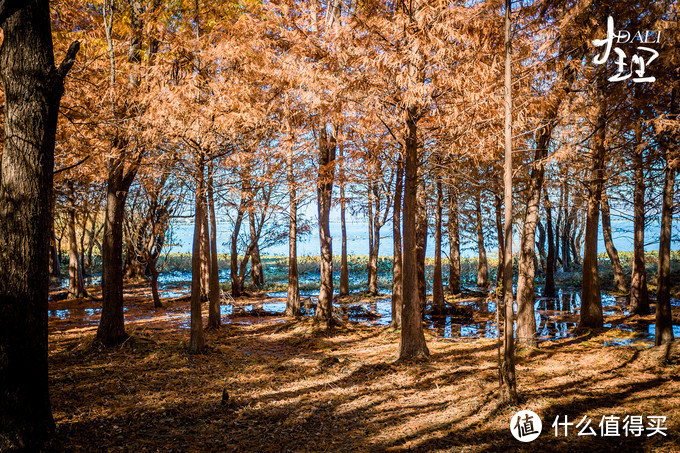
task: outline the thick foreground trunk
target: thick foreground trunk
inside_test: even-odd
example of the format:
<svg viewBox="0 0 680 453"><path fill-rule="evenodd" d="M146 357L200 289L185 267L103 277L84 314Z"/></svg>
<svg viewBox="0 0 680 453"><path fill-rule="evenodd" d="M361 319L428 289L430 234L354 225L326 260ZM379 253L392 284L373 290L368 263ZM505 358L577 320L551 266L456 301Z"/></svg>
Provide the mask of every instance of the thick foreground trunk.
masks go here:
<svg viewBox="0 0 680 453"><path fill-rule="evenodd" d="M71 46L66 60L57 70L54 66L49 5L47 0L35 0L24 2L0 2L0 23L4 36L0 54L0 75L5 96L3 152L0 163L0 285L0 451L40 451L44 442L54 428L49 398L47 348L47 318L50 248L50 232L53 221L51 205L53 181L55 133L64 77L72 65L79 46Z"/></svg>
<svg viewBox="0 0 680 453"><path fill-rule="evenodd" d="M421 303L418 288L418 263L416 251L417 243L417 236L416 221L418 206L417 196L418 188L418 158L417 125L413 117L414 113L410 108L406 115L407 134L405 138L405 172L403 216L403 287L402 326L400 339L399 358L405 360L428 357L429 353L424 336L422 322Z"/></svg>
<svg viewBox="0 0 680 453"><path fill-rule="evenodd" d="M392 297L392 315L391 326L397 329L401 327L403 299L403 274L401 225L401 210L403 187L403 180L404 172L402 155L400 153L397 163L396 180L393 210L393 246L394 250L393 259L393 274Z"/></svg>
<svg viewBox="0 0 680 453"><path fill-rule="evenodd" d="M208 171L208 185L207 190L209 209L210 231L210 265L209 288L209 309L208 328L217 328L221 326L219 275L217 248L217 233L216 216L214 198L214 168L211 160Z"/></svg>
<svg viewBox="0 0 680 453"><path fill-rule="evenodd" d="M301 313L301 305L299 287L299 277L297 263L297 198L296 185L293 168L293 153L292 148L287 155L287 178L288 182L290 206L289 211L289 244L288 277L287 300L285 316L299 316Z"/></svg>
<svg viewBox="0 0 680 453"><path fill-rule="evenodd" d="M195 181L196 185L195 194L195 208L194 231L192 254L192 271L191 294L190 336L189 351L192 353L198 353L202 352L205 346L205 341L202 321L201 304L202 288L203 284L202 279L202 268L204 240L202 231L205 227L205 208L206 200L204 168L204 163L203 156L198 155L194 157L195 173Z"/></svg>

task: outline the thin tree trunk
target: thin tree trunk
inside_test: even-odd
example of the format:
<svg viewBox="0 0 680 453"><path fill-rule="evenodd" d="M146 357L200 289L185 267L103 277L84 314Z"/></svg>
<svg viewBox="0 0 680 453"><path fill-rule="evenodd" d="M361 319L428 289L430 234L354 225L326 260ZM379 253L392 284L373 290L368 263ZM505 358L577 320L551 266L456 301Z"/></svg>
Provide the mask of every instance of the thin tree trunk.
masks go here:
<svg viewBox="0 0 680 453"><path fill-rule="evenodd" d="M344 168L344 145L340 144L339 149L340 153L339 170L340 200L341 234L341 264L340 281L339 296L344 297L349 295L349 282L348 263L347 242L346 219L345 179Z"/></svg>
<svg viewBox="0 0 680 453"><path fill-rule="evenodd" d="M475 210L477 223L476 227L477 233L478 257L477 287L486 288L489 286L488 271L488 266L484 241L484 240L481 205L481 193L478 191L476 195L475 204Z"/></svg>
<svg viewBox="0 0 680 453"><path fill-rule="evenodd" d="M49 396L48 371L48 308L50 226L53 222L52 209L55 135L60 101L63 93L63 81L74 62L79 45L71 45L64 61L57 69L54 65L49 4L46 0L27 2L0 2L0 26L4 35L0 53L0 77L5 96L3 149L0 161L0 281L0 447L10 451L41 451L45 441L54 429Z"/></svg>
<svg viewBox="0 0 680 453"><path fill-rule="evenodd" d="M554 274L556 266L555 248L555 236L552 221L552 209L548 194L546 192L545 197L546 225L548 246L546 262L546 267L545 286L543 292L543 297L555 297L556 293L555 288Z"/></svg>
<svg viewBox="0 0 680 453"><path fill-rule="evenodd" d="M209 309L208 328L219 328L221 324L219 276L217 245L217 225L214 198L214 165L212 159L208 166L208 183L207 192L210 222L210 258L209 293Z"/></svg>
<svg viewBox="0 0 680 453"><path fill-rule="evenodd" d="M403 299L399 359L406 360L428 357L429 353L424 336L422 324L421 303L418 290L419 282L418 277L417 236L417 219L418 203L417 199L418 185L418 170L419 164L417 127L414 109L409 107L406 112L406 127L407 131L404 150L405 170L403 220Z"/></svg>
<svg viewBox="0 0 680 453"><path fill-rule="evenodd" d="M602 227L605 246L607 252L610 260L614 276L615 291L620 294L625 294L627 290L624 274L617 251L613 243L610 212L609 204L605 189L603 189L601 203L602 223Z"/></svg>
<svg viewBox="0 0 680 453"><path fill-rule="evenodd" d="M88 297L84 287L82 268L80 262L76 238L75 217L75 208L71 205L68 209L68 225L69 247L69 275L68 298L79 298Z"/></svg>
<svg viewBox="0 0 680 453"><path fill-rule="evenodd" d="M597 116L597 127L593 139L593 152L590 182L587 188L588 194L588 208L586 222L585 240L583 264L580 327L599 328L603 327L603 317L598 269L598 229L600 205L603 186L603 178L605 151L606 117L606 105L602 93L597 93L600 97Z"/></svg>
<svg viewBox="0 0 680 453"><path fill-rule="evenodd" d="M460 246L459 223L459 214L457 189L451 185L448 192L449 200L448 227L450 254L449 255L449 271L448 286L450 294L460 294Z"/></svg>
<svg viewBox="0 0 680 453"><path fill-rule="evenodd" d="M149 271L151 275L151 281L150 281L152 292L152 296L154 304L154 308L163 308L160 297L158 287L158 282L159 272L156 266L156 260L150 260L148 264L149 266Z"/></svg>
<svg viewBox="0 0 680 453"><path fill-rule="evenodd" d="M203 202L204 209L200 234L201 246L200 250L201 270L200 276L201 288L201 300L205 302L209 300L211 265L210 236L209 220L207 213L207 198ZM204 193L207 197L207 191L204 188ZM205 178L203 184L205 186Z"/></svg>
<svg viewBox="0 0 680 453"><path fill-rule="evenodd" d="M644 170L643 155L644 151L641 134L642 129L638 122L636 125L636 147L633 155L634 177L634 253L631 280L630 301L630 312L636 314L645 315L650 313L649 295L646 276L645 261L644 238L645 216L645 193Z"/></svg>
<svg viewBox="0 0 680 453"><path fill-rule="evenodd" d="M301 313L299 285L299 277L297 263L297 199L296 184L293 166L293 149L291 148L287 154L287 179L290 198L289 219L289 244L288 277L287 302L285 316L300 316Z"/></svg>
<svg viewBox="0 0 680 453"><path fill-rule="evenodd" d="M330 328L332 321L333 275L332 238L330 234L330 220L331 198L335 167L336 138L334 134L328 137L325 124L319 130L319 172L317 186L320 250L321 255L320 272L320 291L315 316L316 320Z"/></svg>
<svg viewBox="0 0 680 453"><path fill-rule="evenodd" d="M515 404L518 400L516 387L515 366L513 321L514 317L512 284L513 280L512 268L512 122L511 39L511 0L505 0L505 72L504 76L505 106L505 146L504 169L504 218L505 228L504 235L505 239L504 260L504 277L503 286L505 311L503 360L500 364L501 385L500 398L504 404Z"/></svg>
<svg viewBox="0 0 680 453"><path fill-rule="evenodd" d="M498 254L497 275L496 280L498 288L501 290L501 300L503 297L503 270L504 262L503 253L504 255L503 221L502 206L503 200L500 195L496 195L495 200L495 214L498 248Z"/></svg>
<svg viewBox="0 0 680 453"><path fill-rule="evenodd" d="M241 200L238 209L237 215L232 233L231 240L230 272L231 292L232 297L240 297L242 294L242 289L238 273L238 238L245 211L247 202L245 191L241 190Z"/></svg>
<svg viewBox="0 0 680 453"><path fill-rule="evenodd" d="M418 209L416 222L417 239L416 248L418 268L417 270L418 276L418 291L420 302L421 315L425 310L427 285L425 267L426 253L428 230L427 203L427 196L425 179L422 173L422 167L420 167L418 176L417 207Z"/></svg>
<svg viewBox="0 0 680 453"><path fill-rule="evenodd" d="M202 262L204 242L202 234L205 226L205 207L206 199L204 167L205 167L203 156L197 153L194 158L196 187L195 196L195 208L194 231L192 254L191 310L190 325L190 336L189 351L192 353L198 353L202 352L205 346L205 342L201 310L202 274Z"/></svg>
<svg viewBox="0 0 680 453"><path fill-rule="evenodd" d="M659 141L666 163L666 167L664 171L664 178L660 232L658 262L657 291L655 341L656 346L670 343L674 340L672 312L670 302L670 290L671 286L670 275L670 260L672 223L675 177L677 171L680 164L680 154L677 149L678 133L671 133L669 138L664 132ZM678 83L677 80L671 92L670 111L669 119L677 121L678 117Z"/></svg>
<svg viewBox="0 0 680 453"><path fill-rule="evenodd" d="M443 192L441 180L437 179L436 186L435 226L435 244L433 286L432 312L436 314L441 314L445 311L443 282L441 256L442 252L442 230Z"/></svg>
<svg viewBox="0 0 680 453"><path fill-rule="evenodd" d="M373 183L369 181L367 185L367 194L368 226L369 256L367 264L368 290L368 294L375 295L377 292L377 259L375 245L376 236L375 225L375 220L379 214L374 207L376 203L375 196L373 189Z"/></svg>
<svg viewBox="0 0 680 453"><path fill-rule="evenodd" d="M393 274L392 297L392 315L391 326L394 328L400 328L402 319L403 293L403 268L401 226L401 210L404 172L403 157L400 151L397 162L395 193L393 203Z"/></svg>

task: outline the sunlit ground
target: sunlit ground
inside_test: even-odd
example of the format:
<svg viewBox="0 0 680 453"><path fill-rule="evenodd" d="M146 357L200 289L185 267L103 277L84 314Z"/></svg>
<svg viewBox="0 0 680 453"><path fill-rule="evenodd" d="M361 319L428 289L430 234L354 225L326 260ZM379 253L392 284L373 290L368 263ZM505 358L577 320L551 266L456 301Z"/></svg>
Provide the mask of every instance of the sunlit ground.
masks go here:
<svg viewBox="0 0 680 453"><path fill-rule="evenodd" d="M351 316L329 336L315 328L309 318L296 321L271 314L283 301L263 294L223 307L224 328L207 332L208 352L193 356L186 353L188 302L185 297L164 300L166 308L154 311L145 291L129 289L125 324L133 339L120 348L101 352L91 347L99 315L99 302L52 302L50 322L50 367L52 400L57 429L53 451L378 451L385 450L512 451L519 449L538 451L675 451L680 449L680 344L654 349L641 333L612 327L597 331L579 331L570 326L560 339L541 341L538 349L519 351L517 373L522 402L518 407L497 407L498 376L495 331L463 336L464 325L495 322L495 312L483 310L484 298L462 297L457 304L475 306L472 320L464 320L466 311L450 317L448 327L427 322L426 336L432 359L424 363L396 363L399 332L380 324L380 318L356 319ZM667 436L601 437L598 424L603 415L666 415ZM533 410L543 419L543 433L531 444L522 444L511 437L509 420L519 408ZM574 429L557 438L551 425L557 415L576 422L588 415L598 437L577 436ZM629 317L623 310L612 309L606 317L607 324L637 325L648 318ZM360 305L370 312L379 302L357 296L339 306Z"/></svg>

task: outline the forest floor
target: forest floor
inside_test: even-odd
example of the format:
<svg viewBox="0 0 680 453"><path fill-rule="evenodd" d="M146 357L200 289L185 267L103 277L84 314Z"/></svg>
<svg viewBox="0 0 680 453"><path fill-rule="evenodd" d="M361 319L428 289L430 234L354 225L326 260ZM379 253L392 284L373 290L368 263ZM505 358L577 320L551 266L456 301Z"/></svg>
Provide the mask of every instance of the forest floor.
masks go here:
<svg viewBox="0 0 680 453"><path fill-rule="evenodd" d="M184 297L166 300L164 309L154 310L145 294L127 294L126 328L133 337L121 347L101 351L93 345L99 301L51 301L50 310L70 310L73 314L68 319L50 318L49 356L51 396L57 429L51 451L407 451L680 451L680 341L659 349L640 342L625 346L608 346L612 331L573 331L570 337L540 343L538 348L518 351L517 378L521 401L517 407L498 407L497 342L492 338L445 338L434 329L425 330L431 360L417 363L396 362L400 332L385 326L345 321L331 333L317 329L310 320L267 316L223 317L229 322L219 329L206 332L207 352L197 355L187 354L189 301ZM666 435L627 436L604 437L599 434L601 416L666 416ZM524 444L514 439L509 428L512 415L520 409L531 409L541 417L544 431L536 441ZM575 425L586 415L597 436L577 436ZM573 423L566 438L562 430L559 437L551 426L557 415ZM234 307L269 300L263 294L234 302ZM620 315L607 316L607 322L616 323Z"/></svg>

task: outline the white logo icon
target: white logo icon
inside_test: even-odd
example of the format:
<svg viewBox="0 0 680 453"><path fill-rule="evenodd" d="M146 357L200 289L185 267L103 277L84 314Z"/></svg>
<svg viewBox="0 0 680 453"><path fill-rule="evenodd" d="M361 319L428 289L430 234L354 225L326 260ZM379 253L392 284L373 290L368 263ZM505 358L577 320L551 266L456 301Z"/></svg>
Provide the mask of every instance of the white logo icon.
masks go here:
<svg viewBox="0 0 680 453"><path fill-rule="evenodd" d="M540 417L532 411L528 410L523 410L516 413L512 418L510 424L510 429L514 437L521 442L530 442L536 439L540 434L542 430L542 423Z"/></svg>

